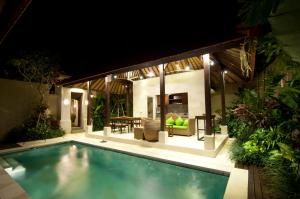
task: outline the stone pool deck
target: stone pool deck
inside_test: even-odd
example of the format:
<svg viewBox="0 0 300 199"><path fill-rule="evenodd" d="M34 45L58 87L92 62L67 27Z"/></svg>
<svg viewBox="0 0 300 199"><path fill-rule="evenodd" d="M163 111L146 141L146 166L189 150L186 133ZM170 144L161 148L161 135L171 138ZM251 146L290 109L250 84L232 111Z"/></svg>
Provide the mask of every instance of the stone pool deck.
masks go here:
<svg viewBox="0 0 300 199"><path fill-rule="evenodd" d="M147 146L122 143L111 141L102 142L98 139L86 137L82 132L81 134L69 134L64 137L30 142L20 143L21 147L3 150L0 150L0 155L3 153L12 152L40 146L49 145L62 142L71 141L76 141L97 146L127 153L135 154L156 159L160 159L171 163L196 168L207 171L228 175L230 175L224 198L227 199L246 199L248 191L248 171L246 170L234 168L234 162L230 161L228 153L228 150L233 140L228 139L224 146L217 155L216 157L208 157L197 155L168 150ZM0 167L0 199L10 199L14 198L21 199L29 198L25 191Z"/></svg>

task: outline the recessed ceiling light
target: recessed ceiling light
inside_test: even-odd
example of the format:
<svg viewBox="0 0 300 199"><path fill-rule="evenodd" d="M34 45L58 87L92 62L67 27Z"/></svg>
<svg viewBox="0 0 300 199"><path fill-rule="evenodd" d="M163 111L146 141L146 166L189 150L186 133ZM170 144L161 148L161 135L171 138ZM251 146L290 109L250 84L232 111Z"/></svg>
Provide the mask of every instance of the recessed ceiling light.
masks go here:
<svg viewBox="0 0 300 199"><path fill-rule="evenodd" d="M150 77L154 77L155 75L152 71L148 73L147 76Z"/></svg>

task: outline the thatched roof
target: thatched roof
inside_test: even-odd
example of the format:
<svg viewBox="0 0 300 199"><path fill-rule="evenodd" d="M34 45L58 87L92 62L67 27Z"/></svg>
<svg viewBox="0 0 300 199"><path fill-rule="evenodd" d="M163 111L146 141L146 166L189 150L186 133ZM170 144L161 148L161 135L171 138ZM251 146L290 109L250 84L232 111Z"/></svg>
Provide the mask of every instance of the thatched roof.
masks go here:
<svg viewBox="0 0 300 199"><path fill-rule="evenodd" d="M248 78L244 75L241 69L241 63L240 56L241 48L237 47L228 49L218 52L212 54L211 59L212 66L211 69L211 81L213 89L218 89L220 81L220 67L218 66L223 66L227 73L224 80L228 83L235 83L241 85L253 78L254 70L254 62L248 62L253 70L248 72L250 72ZM191 72L189 71L199 70L203 69L203 62L201 57L196 56L188 58L177 61L169 62L165 69L166 75L170 75L178 73ZM117 73L111 72L113 79L124 79L132 81L137 81L149 78L159 77L159 72L158 65L153 65L153 66ZM104 91L105 85L104 77L99 76L98 78L95 74L95 78L89 78L92 82L91 89L95 91ZM126 93L126 84L123 84L118 81L112 81L110 91L111 93L120 94ZM77 88L87 89L87 85L86 80L88 79L83 79L82 81L78 81L71 84L66 81L66 85ZM251 56L255 56L255 53L249 56L251 61Z"/></svg>

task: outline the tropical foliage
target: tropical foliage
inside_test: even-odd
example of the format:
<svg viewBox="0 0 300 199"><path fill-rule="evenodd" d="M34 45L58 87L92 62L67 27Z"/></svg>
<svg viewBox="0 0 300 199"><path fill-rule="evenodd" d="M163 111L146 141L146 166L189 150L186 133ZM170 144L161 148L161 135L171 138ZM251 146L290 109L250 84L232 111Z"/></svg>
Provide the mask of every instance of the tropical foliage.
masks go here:
<svg viewBox="0 0 300 199"><path fill-rule="evenodd" d="M98 94L94 99L93 104L93 131L103 130L104 126L104 117L105 99L103 95L102 94Z"/></svg>
<svg viewBox="0 0 300 199"><path fill-rule="evenodd" d="M259 63L263 72L258 81L264 83L255 85L258 87L251 89L240 89L238 93L239 98L229 110L227 118L230 136L235 137L236 141L232 147L231 154L231 158L241 163L262 166L265 168L269 190L271 190L275 198L298 198L300 193L299 189L300 183L299 179L300 153L300 77L299 69L300 64L291 59L272 36L269 35L259 40L258 53L259 60L264 60L265 66ZM277 182L282 177L281 183Z"/></svg>

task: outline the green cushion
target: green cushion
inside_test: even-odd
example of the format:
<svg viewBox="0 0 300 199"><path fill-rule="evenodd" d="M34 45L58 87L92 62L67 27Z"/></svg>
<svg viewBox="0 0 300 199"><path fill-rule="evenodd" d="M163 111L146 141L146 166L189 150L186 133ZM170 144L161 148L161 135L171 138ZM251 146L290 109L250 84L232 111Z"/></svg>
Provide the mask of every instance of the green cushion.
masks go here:
<svg viewBox="0 0 300 199"><path fill-rule="evenodd" d="M182 126L182 125L184 121L181 117L178 117L175 122L176 126Z"/></svg>
<svg viewBox="0 0 300 199"><path fill-rule="evenodd" d="M189 122L189 120L187 119L185 119L183 125L184 126L188 126Z"/></svg>
<svg viewBox="0 0 300 199"><path fill-rule="evenodd" d="M189 127L185 126L178 126L174 125L173 128L178 129L187 129Z"/></svg>
<svg viewBox="0 0 300 199"><path fill-rule="evenodd" d="M175 124L175 122L173 118L171 117L170 117L166 120L166 124L173 125Z"/></svg>

